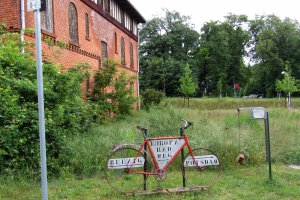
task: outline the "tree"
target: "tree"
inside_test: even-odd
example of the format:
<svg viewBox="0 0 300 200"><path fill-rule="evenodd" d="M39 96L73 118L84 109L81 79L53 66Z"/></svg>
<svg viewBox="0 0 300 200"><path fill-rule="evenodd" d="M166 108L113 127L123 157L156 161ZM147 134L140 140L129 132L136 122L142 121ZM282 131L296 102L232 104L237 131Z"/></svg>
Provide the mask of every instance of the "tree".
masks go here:
<svg viewBox="0 0 300 200"><path fill-rule="evenodd" d="M292 107L291 106L291 93L299 91L296 85L296 80L295 78L291 76L291 72L288 66L287 64L285 70L281 73L284 75L284 79L282 81L278 80L276 82L276 89L278 92L282 91L288 94L288 108Z"/></svg>
<svg viewBox="0 0 300 200"><path fill-rule="evenodd" d="M192 70L191 72L190 68L188 64L184 67L184 72L183 76L180 77L180 89L179 87L180 92L184 95L185 98L188 98L196 93L197 88L197 84L196 83L193 79L192 74Z"/></svg>
<svg viewBox="0 0 300 200"><path fill-rule="evenodd" d="M156 17L147 22L142 28L140 32L140 79L141 89L144 90L148 88L152 88L157 90L164 91L167 96L174 96L178 95L179 79L183 72L182 68L179 67L188 63L192 65L195 59L195 54L198 50L199 40L199 33L193 29L192 25L188 21L190 17L182 16L177 12L171 12L165 9L165 17Z"/></svg>
<svg viewBox="0 0 300 200"><path fill-rule="evenodd" d="M248 88L253 88L251 93L259 92L263 93L268 97L276 96L276 80L280 78L281 73L284 69L286 63L288 62L292 71L292 75L298 78L300 77L299 68L300 64L299 53L300 41L299 37L300 31L298 22L287 18L283 20L273 15L267 16L257 16L255 20L250 21L249 33L251 37L249 44L250 50L248 53L255 65L253 72L253 85Z"/></svg>
<svg viewBox="0 0 300 200"><path fill-rule="evenodd" d="M225 22L212 21L205 24L201 29L200 48L196 57L197 63L193 70L197 75L200 91L202 91L203 95L208 91L214 95L219 95L220 92L218 86L219 84L225 85L225 89L231 87L235 83L242 85L246 81L245 65L242 58L246 55L245 46L249 39L247 31L243 28L247 23L247 16L241 15L230 15L226 17Z"/></svg>

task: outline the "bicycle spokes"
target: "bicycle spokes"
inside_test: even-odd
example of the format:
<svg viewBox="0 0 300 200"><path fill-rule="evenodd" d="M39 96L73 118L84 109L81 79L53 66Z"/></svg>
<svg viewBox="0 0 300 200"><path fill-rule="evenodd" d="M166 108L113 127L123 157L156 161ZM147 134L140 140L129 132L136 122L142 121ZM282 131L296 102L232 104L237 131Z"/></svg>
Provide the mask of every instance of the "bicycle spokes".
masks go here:
<svg viewBox="0 0 300 200"><path fill-rule="evenodd" d="M185 174L186 186L189 187L200 187L207 188L211 186L215 183L217 182L221 175L221 162L218 158L214 153L207 149L200 148L198 149L194 149L193 151L193 155L195 156L191 156L190 153L187 154L184 161Z"/></svg>

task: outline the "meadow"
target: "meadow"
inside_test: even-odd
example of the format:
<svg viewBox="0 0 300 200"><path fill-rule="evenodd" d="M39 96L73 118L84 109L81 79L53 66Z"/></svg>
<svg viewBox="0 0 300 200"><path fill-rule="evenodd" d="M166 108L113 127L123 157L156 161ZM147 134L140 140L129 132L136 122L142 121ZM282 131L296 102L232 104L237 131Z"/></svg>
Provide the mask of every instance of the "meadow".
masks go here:
<svg viewBox="0 0 300 200"><path fill-rule="evenodd" d="M146 197L137 195L128 197L119 193L110 187L103 178L103 173L105 158L115 145L123 143L141 143L143 139L141 132L136 129L136 125L148 126L155 125L149 129L149 137L168 136L178 135L182 118L193 122L193 126L186 131L192 147L204 147L212 150L222 159L223 175L219 182L207 190L189 193L162 195L148 195L148 199L243 199L300 199L300 170L292 169L289 165L300 165L300 99L293 99L294 108L289 110L285 106L284 99L232 99L228 98L218 99L190 99L189 107L183 104L183 99L177 98L166 99L159 107L152 107L147 111L141 111L126 117L94 127L92 131L78 135L70 136L69 141L71 163L59 177L49 177L49 199L142 199ZM40 185L38 177L12 176L0 176L0 199L41 199ZM237 107L255 107L257 106L265 107L269 114L270 122L270 133L273 180L269 181L268 172L268 166L266 160L264 126L263 121L250 119L248 111L242 111L238 117ZM181 186L180 172L176 169L179 162L175 162L162 186L166 188ZM242 151L246 157L242 164L236 163L236 156ZM148 186L155 188L155 183L152 179L153 185Z"/></svg>

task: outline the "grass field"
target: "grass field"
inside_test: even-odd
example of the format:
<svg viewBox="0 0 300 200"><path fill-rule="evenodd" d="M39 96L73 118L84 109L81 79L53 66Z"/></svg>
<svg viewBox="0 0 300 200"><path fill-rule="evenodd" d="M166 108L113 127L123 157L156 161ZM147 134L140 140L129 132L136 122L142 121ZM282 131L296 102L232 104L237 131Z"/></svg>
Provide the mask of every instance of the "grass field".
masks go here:
<svg viewBox="0 0 300 200"><path fill-rule="evenodd" d="M192 147L204 147L212 150L222 159L223 169L223 175L220 181L208 190L190 193L147 196L147 199L257 199L300 199L300 170L292 169L287 166L291 164L300 165L300 112L297 108L300 99L293 100L295 109L289 110L283 107L282 100L268 99L190 99L190 108L182 107L183 100L174 98L164 102L162 106L145 111L138 112L133 116L114 122L95 127L91 132L69 137L72 160L69 167L57 178L49 178L49 199L144 199L144 196L133 196L127 197L120 194L110 187L103 178L103 170L106 155L111 151L113 145L125 142L140 143L143 135L135 128L136 125L149 126L154 123L155 127L149 129L149 137L159 136L178 135L178 129L182 124L180 119L184 118L195 123L187 132ZM0 176L0 199L41 199L41 192L38 177L15 177L11 176ZM238 118L236 107L263 106L269 111L270 123L271 147L273 170L273 182L268 180L268 168L265 158L264 126L262 120L251 120L247 111L241 112ZM171 170L162 185L164 188L175 187L180 187L181 180L179 171ZM246 156L245 162L241 166L234 161L240 151L244 152ZM155 182L150 188L156 188ZM176 165L171 169L176 169Z"/></svg>

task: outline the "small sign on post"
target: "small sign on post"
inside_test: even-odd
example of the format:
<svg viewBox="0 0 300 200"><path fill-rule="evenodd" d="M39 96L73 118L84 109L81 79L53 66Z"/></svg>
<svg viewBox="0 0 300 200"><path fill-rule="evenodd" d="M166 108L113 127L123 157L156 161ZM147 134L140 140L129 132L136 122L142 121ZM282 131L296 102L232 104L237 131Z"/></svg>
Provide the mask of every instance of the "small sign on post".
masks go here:
<svg viewBox="0 0 300 200"><path fill-rule="evenodd" d="M34 11L40 9L41 5L40 7L41 3L40 5L40 0L27 0L27 11L29 12Z"/></svg>

